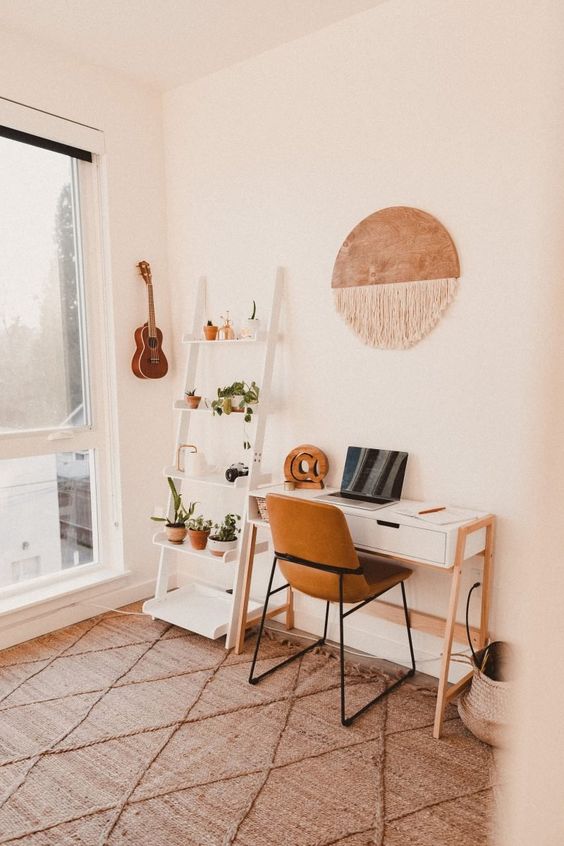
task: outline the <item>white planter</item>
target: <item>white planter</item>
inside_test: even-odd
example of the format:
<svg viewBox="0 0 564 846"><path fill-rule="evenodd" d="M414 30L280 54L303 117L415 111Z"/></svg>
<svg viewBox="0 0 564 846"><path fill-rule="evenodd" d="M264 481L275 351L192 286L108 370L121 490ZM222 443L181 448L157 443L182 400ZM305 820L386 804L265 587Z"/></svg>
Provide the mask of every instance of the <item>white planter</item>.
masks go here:
<svg viewBox="0 0 564 846"><path fill-rule="evenodd" d="M210 537L208 540L207 548L212 554L218 557L223 556L227 552L236 549L238 541L237 540L231 541L222 541L214 540Z"/></svg>
<svg viewBox="0 0 564 846"><path fill-rule="evenodd" d="M240 337L243 339L252 339L257 337L259 333L260 327L260 319L253 319L247 318L245 324L241 330Z"/></svg>

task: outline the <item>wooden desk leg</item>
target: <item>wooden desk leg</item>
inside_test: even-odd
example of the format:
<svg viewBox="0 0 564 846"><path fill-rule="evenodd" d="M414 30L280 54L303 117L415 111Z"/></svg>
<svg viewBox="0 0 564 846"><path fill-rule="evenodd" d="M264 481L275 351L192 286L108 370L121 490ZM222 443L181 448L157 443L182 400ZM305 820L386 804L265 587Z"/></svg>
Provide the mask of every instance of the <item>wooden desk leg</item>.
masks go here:
<svg viewBox="0 0 564 846"><path fill-rule="evenodd" d="M256 543L257 531L257 526L253 524L251 530L251 536L244 569L242 595L237 624L236 640L235 645L235 654L241 654L244 649L248 605L252 576Z"/></svg>
<svg viewBox="0 0 564 846"><path fill-rule="evenodd" d="M291 587L289 586L287 590L287 607L285 621L285 629L290 630L294 628L294 597L293 592Z"/></svg>
<svg viewBox="0 0 564 846"><path fill-rule="evenodd" d="M438 739L440 735L447 701L446 695L448 686L448 675L450 663L454 630L460 587L460 579L462 566L458 554L456 558L457 562L453 569L448 614L446 621L438 689L433 734L434 739Z"/></svg>
<svg viewBox="0 0 564 846"><path fill-rule="evenodd" d="M493 518L486 527L486 542L484 552L484 557L482 583L482 588L479 647L482 648L488 643L488 627L491 583L493 559L494 527Z"/></svg>

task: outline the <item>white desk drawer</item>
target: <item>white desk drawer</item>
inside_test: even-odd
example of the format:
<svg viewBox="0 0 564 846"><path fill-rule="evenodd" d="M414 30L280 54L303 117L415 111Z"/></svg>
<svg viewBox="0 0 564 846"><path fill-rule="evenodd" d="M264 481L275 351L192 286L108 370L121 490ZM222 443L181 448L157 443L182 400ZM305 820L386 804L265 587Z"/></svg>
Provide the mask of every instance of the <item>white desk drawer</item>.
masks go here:
<svg viewBox="0 0 564 846"><path fill-rule="evenodd" d="M422 561L426 561L445 566L446 562L446 536L444 532L430 529L401 525L383 525L384 519L365 518L360 516L347 514L346 518L355 544L373 550Z"/></svg>

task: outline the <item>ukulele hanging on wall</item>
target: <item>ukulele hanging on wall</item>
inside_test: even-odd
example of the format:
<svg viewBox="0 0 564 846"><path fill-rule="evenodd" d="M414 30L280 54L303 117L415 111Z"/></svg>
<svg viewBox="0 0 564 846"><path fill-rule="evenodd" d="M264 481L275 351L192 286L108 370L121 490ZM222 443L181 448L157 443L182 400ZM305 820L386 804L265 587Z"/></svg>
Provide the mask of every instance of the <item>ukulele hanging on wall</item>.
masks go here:
<svg viewBox="0 0 564 846"><path fill-rule="evenodd" d="M156 326L154 304L152 278L149 262L145 261L140 261L137 266L141 275L147 286L149 311L148 322L135 330L136 349L131 364L133 372L138 378L148 378L153 379L165 377L168 369L168 363L162 348L162 331Z"/></svg>

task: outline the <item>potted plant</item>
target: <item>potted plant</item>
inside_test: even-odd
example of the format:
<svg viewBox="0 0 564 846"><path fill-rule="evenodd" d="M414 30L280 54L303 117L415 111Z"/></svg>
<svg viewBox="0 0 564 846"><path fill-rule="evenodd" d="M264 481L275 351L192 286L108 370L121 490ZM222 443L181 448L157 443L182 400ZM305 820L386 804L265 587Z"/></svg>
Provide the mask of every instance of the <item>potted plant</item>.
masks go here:
<svg viewBox="0 0 564 846"><path fill-rule="evenodd" d="M259 399L259 393L260 389L254 381L249 384L243 381L238 381L222 388L217 388L217 399L211 402L211 406L214 414L222 415L223 413L228 415L234 412L240 412L245 414L244 418L245 422L250 422L253 411L252 405L257 404Z"/></svg>
<svg viewBox="0 0 564 846"><path fill-rule="evenodd" d="M203 328L205 339L211 341L216 340L219 329L219 327L210 320L208 320L206 325Z"/></svg>
<svg viewBox="0 0 564 846"><path fill-rule="evenodd" d="M201 396L196 396L196 388L185 392L185 396L186 402L189 408L193 409L197 409L201 401Z"/></svg>
<svg viewBox="0 0 564 846"><path fill-rule="evenodd" d="M182 495L177 490L173 479L169 476L167 479L172 495L174 513L172 519L158 516L152 516L151 519L159 522L165 522L165 529L169 542L177 544L181 544L184 542L187 532L186 524L190 521L194 512L197 502L191 502L187 510L182 503Z"/></svg>
<svg viewBox="0 0 564 846"><path fill-rule="evenodd" d="M258 336L260 325L260 320L256 318L256 303L253 299L253 304L251 316L246 320L247 329L246 333L247 337L255 338Z"/></svg>
<svg viewBox="0 0 564 846"><path fill-rule="evenodd" d="M207 544L209 535L213 524L212 520L205 519L202 515L197 516L199 517L191 518L188 523L188 532L191 544L194 549L200 550L204 550Z"/></svg>
<svg viewBox="0 0 564 846"><path fill-rule="evenodd" d="M220 524L214 524L213 531L209 536L208 547L213 556L223 556L225 552L236 548L240 529L236 524L241 521L240 515L228 513Z"/></svg>

